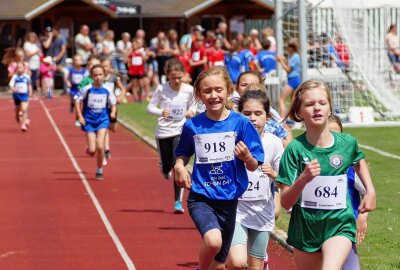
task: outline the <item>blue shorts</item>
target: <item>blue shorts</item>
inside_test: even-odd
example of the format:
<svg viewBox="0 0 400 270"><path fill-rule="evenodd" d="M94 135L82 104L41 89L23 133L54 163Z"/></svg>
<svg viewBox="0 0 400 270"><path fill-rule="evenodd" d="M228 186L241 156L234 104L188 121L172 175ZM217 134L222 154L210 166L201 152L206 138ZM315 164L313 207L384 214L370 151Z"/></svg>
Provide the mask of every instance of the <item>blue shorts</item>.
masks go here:
<svg viewBox="0 0 400 270"><path fill-rule="evenodd" d="M94 122L86 122L86 124L85 126L81 126L81 129L86 132L96 132L101 129L109 129L110 124L110 120L108 119L104 121Z"/></svg>
<svg viewBox="0 0 400 270"><path fill-rule="evenodd" d="M220 251L214 258L214 260L221 263L225 263L231 244L235 226L236 212L238 200L212 200L196 193L190 192L187 200L188 204L189 213L195 225L199 231L202 237L204 237L205 233L212 229L219 229L222 233L222 245Z"/></svg>
<svg viewBox="0 0 400 270"><path fill-rule="evenodd" d="M21 102L28 102L29 98L29 95L27 94L17 93L13 93L13 97L14 103L16 106L20 106Z"/></svg>
<svg viewBox="0 0 400 270"><path fill-rule="evenodd" d="M252 229L246 227L239 223L236 223L232 244L233 245L241 244L246 245L250 256L259 259L265 259L266 255L266 251L268 243L269 237L270 232L266 231L259 231Z"/></svg>
<svg viewBox="0 0 400 270"><path fill-rule="evenodd" d="M298 86L302 83L301 78L302 77L296 76L298 77L288 78L288 85L294 90L296 90Z"/></svg>

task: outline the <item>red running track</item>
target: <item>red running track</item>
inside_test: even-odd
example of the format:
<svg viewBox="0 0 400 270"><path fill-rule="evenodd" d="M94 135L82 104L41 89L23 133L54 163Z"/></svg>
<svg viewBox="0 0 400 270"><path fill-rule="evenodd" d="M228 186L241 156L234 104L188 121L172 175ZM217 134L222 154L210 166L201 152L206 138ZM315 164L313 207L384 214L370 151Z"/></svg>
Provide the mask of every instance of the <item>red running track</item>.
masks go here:
<svg viewBox="0 0 400 270"><path fill-rule="evenodd" d="M173 215L173 186L171 181L163 180L158 168L158 154L144 143L121 128L112 136L111 145L112 158L104 169L105 180L101 182L94 180L95 160L84 153L85 144L84 133L73 125L74 119L68 111L68 97L50 99L30 102L29 114L32 122L28 132L23 133L15 120L11 99L0 99L0 117L2 121L0 129L0 172L1 176L0 187L0 269L42 269L130 269L149 270L158 269L173 270L196 269L200 237L187 213L180 215ZM294 269L293 257L284 249L271 240L269 247L270 270L279 270ZM49 118L53 119L61 137L65 139L64 146ZM65 147L70 148L71 156L66 151ZM76 166L72 164L71 157L76 161ZM77 169L83 171L82 176L78 174ZM97 199L97 208L93 201ZM103 211L103 217L98 213Z"/></svg>

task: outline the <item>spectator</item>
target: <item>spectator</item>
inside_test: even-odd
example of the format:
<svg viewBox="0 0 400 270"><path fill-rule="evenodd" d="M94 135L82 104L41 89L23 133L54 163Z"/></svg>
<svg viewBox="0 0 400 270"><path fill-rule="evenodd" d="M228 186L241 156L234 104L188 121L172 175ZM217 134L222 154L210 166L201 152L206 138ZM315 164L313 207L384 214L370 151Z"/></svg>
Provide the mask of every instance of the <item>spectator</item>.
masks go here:
<svg viewBox="0 0 400 270"><path fill-rule="evenodd" d="M17 63L22 62L24 62L25 68L25 72L29 75L31 75L29 64L29 63L25 61L25 54L23 49L19 47L15 48L16 47L12 47L5 50L5 54L3 55L2 62L5 66L7 66L8 75L8 79L12 79L10 78L16 73L17 69Z"/></svg>
<svg viewBox="0 0 400 270"><path fill-rule="evenodd" d="M216 38L215 32L211 30L207 30L206 33L205 41L204 42L204 46L207 52L208 53L212 51L213 51Z"/></svg>
<svg viewBox="0 0 400 270"><path fill-rule="evenodd" d="M43 47L47 49L46 57L47 56L51 56L58 69L61 71L65 67L67 55L67 41L64 36L62 36L60 32L58 27L54 27L50 33L49 31L49 35L47 39L43 44Z"/></svg>
<svg viewBox="0 0 400 270"><path fill-rule="evenodd" d="M276 52L276 41L274 31L271 27L267 27L263 29L261 33L262 37L262 41L263 40L267 39L270 40L271 45L269 50L275 52Z"/></svg>
<svg viewBox="0 0 400 270"><path fill-rule="evenodd" d="M28 62L30 67L31 73L32 88L37 90L40 85L39 80L40 59L42 55L42 52L39 40L37 34L34 32L29 32L26 37L23 47L25 53L26 59Z"/></svg>
<svg viewBox="0 0 400 270"><path fill-rule="evenodd" d="M111 62L113 69L117 70L118 69L116 59L117 55L116 53L116 49L114 41L114 31L112 30L107 30L106 33L105 37L103 41L103 47L100 57L102 60L107 59L109 59Z"/></svg>
<svg viewBox="0 0 400 270"><path fill-rule="evenodd" d="M126 87L127 79L127 73L126 64L128 60L130 53L132 49L132 44L130 41L130 35L128 32L124 32L121 36L121 40L118 41L116 45L117 55L116 60L117 66L117 70L120 75L122 78L122 82L125 87Z"/></svg>
<svg viewBox="0 0 400 270"><path fill-rule="evenodd" d="M396 70L396 71L400 72L400 45L399 38L397 35L397 27L395 24L391 24L389 28L386 38L386 41L388 49L388 56L390 60L390 61L394 66Z"/></svg>
<svg viewBox="0 0 400 270"><path fill-rule="evenodd" d="M86 66L88 58L89 58L92 53L94 49L94 45L91 41L89 37L89 27L86 25L81 25L80 30L80 31L75 37L75 41L74 39L75 44L76 54L80 55L81 56L83 61L83 65Z"/></svg>
<svg viewBox="0 0 400 270"><path fill-rule="evenodd" d="M256 55L258 51L262 50L262 46L259 40L259 33L257 29L252 29L249 34L250 42L250 51L254 54L252 55Z"/></svg>
<svg viewBox="0 0 400 270"><path fill-rule="evenodd" d="M321 39L323 51L323 55L322 56L323 60L323 64L328 67L339 67L343 68L344 66L341 61L338 54L329 37L326 33L322 33L321 35Z"/></svg>
<svg viewBox="0 0 400 270"><path fill-rule="evenodd" d="M262 44L263 50L259 51L256 58L259 65L263 74L264 75L265 75L276 69L276 54L275 52L271 50L271 41L268 39L263 39Z"/></svg>
<svg viewBox="0 0 400 270"><path fill-rule="evenodd" d="M107 21L103 21L100 26L100 29L99 29L95 31L95 35L99 35L104 39L105 39L107 35L107 31L109 31L109 25Z"/></svg>
<svg viewBox="0 0 400 270"><path fill-rule="evenodd" d="M172 29L171 28L168 32L168 39L169 53L171 57L170 58L173 56L174 57L179 55L180 51L179 52L178 38L178 34L176 30Z"/></svg>
<svg viewBox="0 0 400 270"><path fill-rule="evenodd" d="M186 34L182 36L179 43L180 45L184 45L188 48L191 49L192 45L196 40L196 38L197 36L202 34L203 30L204 31L206 30L200 25L196 25L191 28L191 33Z"/></svg>
<svg viewBox="0 0 400 270"><path fill-rule="evenodd" d="M308 40L307 48L308 60L308 64L309 68L315 68L319 67L322 63L322 48L320 43L319 43L315 33L313 32L308 34Z"/></svg>
<svg viewBox="0 0 400 270"><path fill-rule="evenodd" d="M339 58L345 68L348 68L350 65L350 54L348 46L343 41L341 34L338 33L336 37L337 43L336 41L336 46L335 46L339 56Z"/></svg>
<svg viewBox="0 0 400 270"><path fill-rule="evenodd" d="M192 69L192 82L195 82L200 73L206 68L207 64L207 54L203 44L204 42L204 38L201 34L196 37L196 41L191 48L191 58L189 61L190 65Z"/></svg>
<svg viewBox="0 0 400 270"><path fill-rule="evenodd" d="M224 22L220 22L218 25L217 29L215 31L217 39L218 39L222 40L223 44L223 49L229 50L231 47L231 45L227 39L227 24Z"/></svg>

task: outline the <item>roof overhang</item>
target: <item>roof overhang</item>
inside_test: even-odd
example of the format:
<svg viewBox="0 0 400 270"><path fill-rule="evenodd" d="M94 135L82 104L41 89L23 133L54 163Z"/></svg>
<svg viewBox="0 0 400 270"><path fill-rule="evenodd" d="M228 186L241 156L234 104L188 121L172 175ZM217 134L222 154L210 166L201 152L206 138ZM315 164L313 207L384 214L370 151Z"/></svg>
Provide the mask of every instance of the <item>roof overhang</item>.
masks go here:
<svg viewBox="0 0 400 270"><path fill-rule="evenodd" d="M45 3L39 6L26 14L25 14L23 19L28 20L28 21L33 19L43 13L55 6L59 4L65 0L50 0Z"/></svg>
<svg viewBox="0 0 400 270"><path fill-rule="evenodd" d="M186 18L188 18L210 7L222 1L223 0L209 0L205 1L201 4L196 6L191 9L187 10L188 11L183 12L183 16Z"/></svg>

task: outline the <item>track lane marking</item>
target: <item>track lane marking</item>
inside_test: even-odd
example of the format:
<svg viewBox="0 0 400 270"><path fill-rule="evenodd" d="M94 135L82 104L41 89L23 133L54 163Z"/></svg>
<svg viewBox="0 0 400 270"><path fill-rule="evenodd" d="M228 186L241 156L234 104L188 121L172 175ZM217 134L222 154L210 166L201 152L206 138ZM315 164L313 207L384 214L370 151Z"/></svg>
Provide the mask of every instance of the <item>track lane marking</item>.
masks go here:
<svg viewBox="0 0 400 270"><path fill-rule="evenodd" d="M117 249L124 261L129 270L136 270L135 266L127 253L123 245L119 239L112 226L103 209L101 205L90 186L84 174L78 164L71 151L62 134L54 120L45 104L41 100L40 103L46 115L53 127L57 135L72 163L75 169L80 177L83 184L85 188L104 224Z"/></svg>
<svg viewBox="0 0 400 270"><path fill-rule="evenodd" d="M358 144L360 148L364 148L371 151L376 153L385 157L387 157L395 159L400 160L400 156L389 153L384 151L377 148L372 147L367 145L359 144Z"/></svg>

